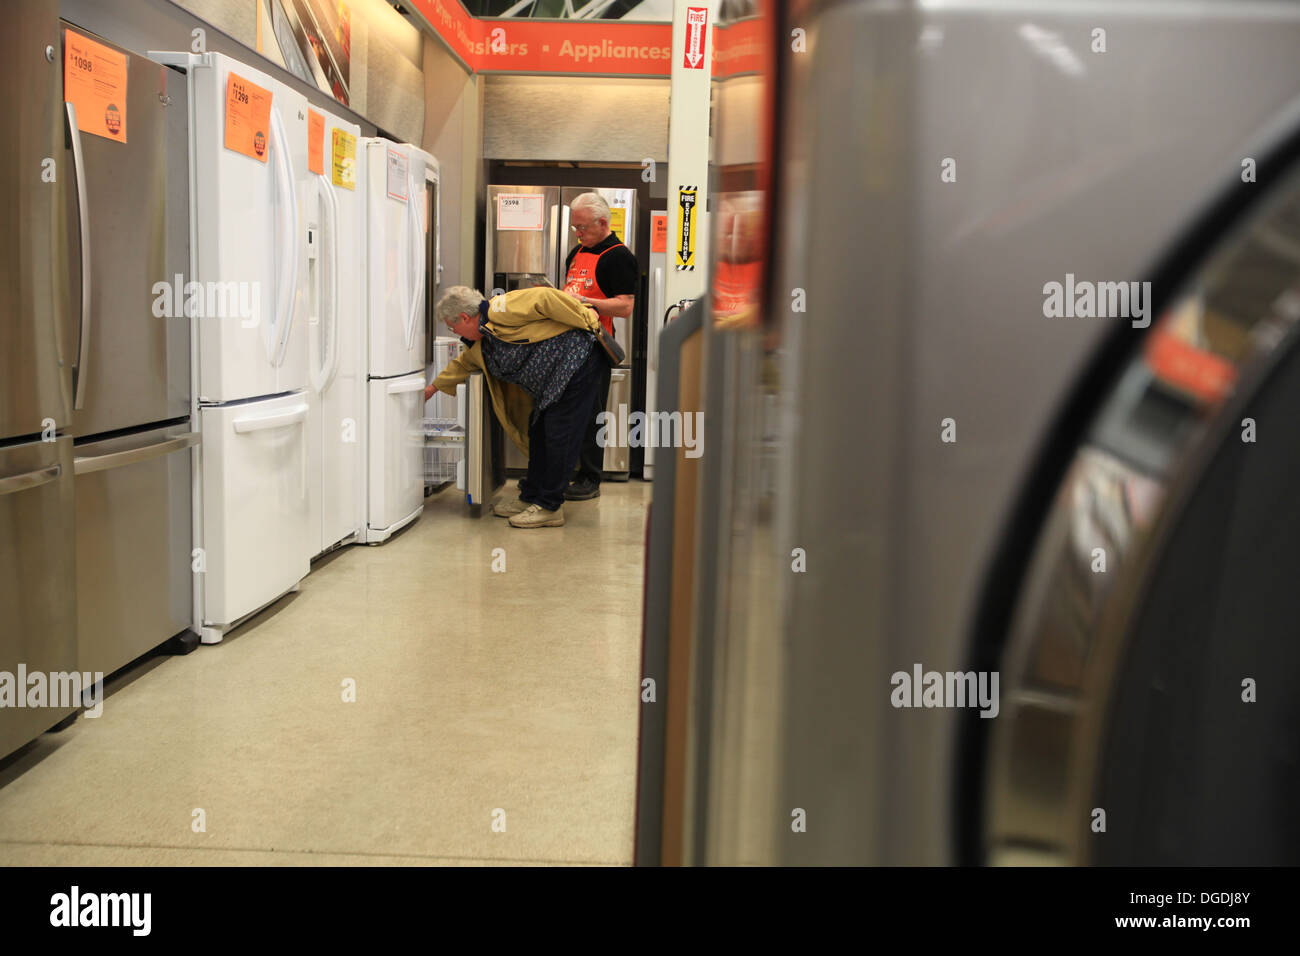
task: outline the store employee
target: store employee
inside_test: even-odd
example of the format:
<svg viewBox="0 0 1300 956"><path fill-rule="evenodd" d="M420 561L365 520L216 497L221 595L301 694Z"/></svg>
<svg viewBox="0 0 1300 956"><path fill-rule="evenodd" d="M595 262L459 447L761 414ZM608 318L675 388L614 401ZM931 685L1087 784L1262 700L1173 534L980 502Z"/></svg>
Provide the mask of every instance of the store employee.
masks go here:
<svg viewBox="0 0 1300 956"><path fill-rule="evenodd" d="M634 308L634 298L640 276L637 259L610 228L610 209L604 198L592 191L576 197L571 204L571 226L580 244L570 251L566 264L565 291L579 298L582 303L595 308L606 331L613 335L613 317L631 318ZM585 500L598 497L603 468L604 450L599 446L597 416L605 409L612 371L606 364L601 367L596 399L583 441L577 476L565 491L565 500Z"/></svg>

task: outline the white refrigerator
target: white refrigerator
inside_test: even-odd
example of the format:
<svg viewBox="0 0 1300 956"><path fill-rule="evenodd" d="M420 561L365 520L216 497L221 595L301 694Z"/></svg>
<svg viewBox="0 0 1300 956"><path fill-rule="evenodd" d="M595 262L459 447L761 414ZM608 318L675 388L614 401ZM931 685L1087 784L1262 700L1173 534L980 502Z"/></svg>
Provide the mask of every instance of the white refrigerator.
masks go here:
<svg viewBox="0 0 1300 956"><path fill-rule="evenodd" d="M308 173L306 97L255 69L221 54L150 53L151 57L186 70L190 82L191 278L197 285L187 286L187 305L191 310L194 386L194 419L201 434L194 498L195 627L204 643L215 643L250 615L294 589L309 570L309 476L306 425L309 413L308 330L302 315L309 269L305 206L314 186Z"/></svg>
<svg viewBox="0 0 1300 956"><path fill-rule="evenodd" d="M365 542L379 545L419 516L423 509L423 399L426 340L426 245L431 239L425 208L426 173L437 166L430 155L417 148L376 137L361 141L359 181L364 182L367 376L367 481Z"/></svg>
<svg viewBox="0 0 1300 956"><path fill-rule="evenodd" d="M356 178L356 157L360 128L325 111L309 112L309 159L315 155L306 196L308 252L306 298L309 379L307 435L309 471L309 512L308 557L314 557L360 536L365 524L364 510L365 374L366 370L363 345L362 254L363 196Z"/></svg>

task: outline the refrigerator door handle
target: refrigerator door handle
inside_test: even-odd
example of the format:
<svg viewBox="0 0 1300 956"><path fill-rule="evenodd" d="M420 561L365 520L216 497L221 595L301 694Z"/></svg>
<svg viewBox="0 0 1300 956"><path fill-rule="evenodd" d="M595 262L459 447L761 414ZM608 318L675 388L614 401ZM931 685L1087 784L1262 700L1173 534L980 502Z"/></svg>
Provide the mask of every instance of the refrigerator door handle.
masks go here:
<svg viewBox="0 0 1300 956"><path fill-rule="evenodd" d="M406 345L408 349L413 348L416 328L416 314L420 298L424 290L424 278L423 259L424 247L422 233L420 226L420 213L417 208L415 184L408 164L407 181L408 192L407 209L407 228L410 244L408 255L408 266L412 271L408 288L410 296L406 326Z"/></svg>
<svg viewBox="0 0 1300 956"><path fill-rule="evenodd" d="M325 331L326 337L326 356L323 365L323 381L320 389L322 393L329 388L337 373L339 365L338 342L339 300L339 248L337 196L327 176L319 175L325 202L321 205L325 211L326 233L328 237L326 261L330 268L328 321Z"/></svg>
<svg viewBox="0 0 1300 956"><path fill-rule="evenodd" d="M139 448L104 455L74 458L74 475L80 475L112 469L156 458L181 450L190 448L199 443L201 433L191 432L184 435L174 437Z"/></svg>
<svg viewBox="0 0 1300 956"><path fill-rule="evenodd" d="M59 463L45 468L17 475L0 478L0 496L27 490L46 484L60 477L62 469Z"/></svg>
<svg viewBox="0 0 1300 956"><path fill-rule="evenodd" d="M556 273L556 280L552 284L557 288L563 288L569 279L564 269L571 233L570 218L571 210L561 197L560 212L560 234L556 248L556 259L553 267Z"/></svg>
<svg viewBox="0 0 1300 956"><path fill-rule="evenodd" d="M425 384L422 376L418 379L413 378L394 382L387 385L386 391L389 395L406 393L424 390Z"/></svg>
<svg viewBox="0 0 1300 956"><path fill-rule="evenodd" d="M298 202L287 136L278 109L273 108L271 115L271 133L276 161L277 208L280 215L289 220L279 236L281 261L277 276L280 283L277 292L276 315L270 331L274 337L271 341L274 365L282 365L292 324L297 281L299 242L297 222Z"/></svg>
<svg viewBox="0 0 1300 956"><path fill-rule="evenodd" d="M234 431L241 434L281 427L301 422L306 418L309 408L307 404L299 404L280 412L268 415L239 418L233 420Z"/></svg>
<svg viewBox="0 0 1300 956"><path fill-rule="evenodd" d="M73 160L78 206L81 261L81 295L74 407L77 411L84 407L85 385L88 368L90 340L90 315L92 296L90 228L81 137L75 107L70 101L65 106Z"/></svg>

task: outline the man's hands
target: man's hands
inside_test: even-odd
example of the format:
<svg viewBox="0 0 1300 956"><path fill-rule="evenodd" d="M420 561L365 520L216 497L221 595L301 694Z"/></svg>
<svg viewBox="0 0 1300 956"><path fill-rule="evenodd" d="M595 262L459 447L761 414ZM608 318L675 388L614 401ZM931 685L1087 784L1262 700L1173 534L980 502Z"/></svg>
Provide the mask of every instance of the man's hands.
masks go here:
<svg viewBox="0 0 1300 956"><path fill-rule="evenodd" d="M424 393L424 401L427 402L433 397L437 390L432 383L426 386Z"/></svg>

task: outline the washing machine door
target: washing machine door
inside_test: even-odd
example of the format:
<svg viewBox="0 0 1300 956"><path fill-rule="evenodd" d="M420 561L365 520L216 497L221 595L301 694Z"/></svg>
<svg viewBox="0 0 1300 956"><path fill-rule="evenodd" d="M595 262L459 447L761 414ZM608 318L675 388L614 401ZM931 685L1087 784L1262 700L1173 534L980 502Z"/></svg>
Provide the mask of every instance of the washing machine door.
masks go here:
<svg viewBox="0 0 1300 956"><path fill-rule="evenodd" d="M1300 854L1300 635L1300 163L1285 164L1300 138L1293 133L1258 194L1227 196L1165 265L1165 276L1181 271L1168 307L1120 358L1080 439L1058 465L1050 501L1016 573L1014 530L993 572L973 642L976 665L1001 671L1001 718L969 721L957 803L964 808L970 862L1123 865L1295 865Z"/></svg>

